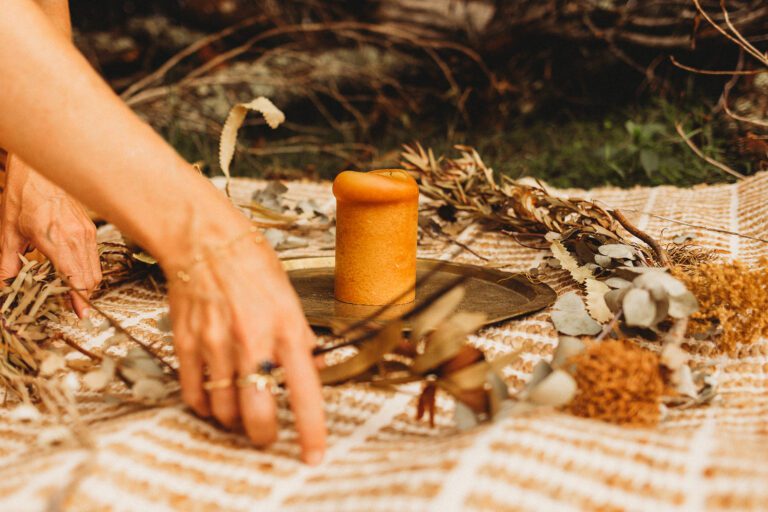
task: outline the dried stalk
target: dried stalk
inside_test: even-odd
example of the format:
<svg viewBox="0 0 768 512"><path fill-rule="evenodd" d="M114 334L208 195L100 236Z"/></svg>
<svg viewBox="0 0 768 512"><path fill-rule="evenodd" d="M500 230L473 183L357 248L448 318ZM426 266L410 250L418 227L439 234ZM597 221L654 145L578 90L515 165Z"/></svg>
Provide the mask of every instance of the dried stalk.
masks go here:
<svg viewBox="0 0 768 512"><path fill-rule="evenodd" d="M693 142L685 133L680 122L675 124L675 129L682 139L697 156L711 165L739 179L743 179L745 176L726 165L712 158L705 155ZM726 111L728 107L724 104Z"/></svg>
<svg viewBox="0 0 768 512"><path fill-rule="evenodd" d="M627 219L619 209L614 209L611 213L616 219L628 232L641 240L649 246L655 255L657 261L662 267L672 268L672 263L665 249L661 247L658 241L637 227Z"/></svg>

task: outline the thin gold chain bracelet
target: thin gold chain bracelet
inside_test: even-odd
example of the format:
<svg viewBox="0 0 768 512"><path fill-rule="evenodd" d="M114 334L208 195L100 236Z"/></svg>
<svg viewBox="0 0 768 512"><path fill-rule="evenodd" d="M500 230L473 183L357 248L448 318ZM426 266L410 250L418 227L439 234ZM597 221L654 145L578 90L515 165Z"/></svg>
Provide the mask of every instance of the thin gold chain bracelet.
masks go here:
<svg viewBox="0 0 768 512"><path fill-rule="evenodd" d="M204 247L203 250L193 255L189 264L171 273L171 277L184 283L190 282L192 278L191 273L194 267L221 253L226 252L238 243L252 237L256 243L262 243L265 239L258 227L254 226L250 226L248 230L217 246L208 247Z"/></svg>

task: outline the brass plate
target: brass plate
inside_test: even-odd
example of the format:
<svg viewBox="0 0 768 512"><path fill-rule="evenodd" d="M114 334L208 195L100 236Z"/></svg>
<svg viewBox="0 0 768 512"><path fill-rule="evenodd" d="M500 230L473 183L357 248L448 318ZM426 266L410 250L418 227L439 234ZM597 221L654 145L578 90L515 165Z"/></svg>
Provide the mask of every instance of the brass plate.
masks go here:
<svg viewBox="0 0 768 512"><path fill-rule="evenodd" d="M557 294L546 284L534 282L523 274L506 272L475 266L420 258L417 263L417 280L438 265L443 267L417 290L415 302L390 308L385 317L400 316L418 304L423 299L454 280L460 275L468 275L469 279L465 282L466 294L459 306L458 311L484 312L488 318L487 325L540 310L554 303ZM381 307L349 304L334 300L334 257L311 257L282 260L284 267L301 300L304 311L310 324L316 327L330 328L334 326L349 325L373 313Z"/></svg>

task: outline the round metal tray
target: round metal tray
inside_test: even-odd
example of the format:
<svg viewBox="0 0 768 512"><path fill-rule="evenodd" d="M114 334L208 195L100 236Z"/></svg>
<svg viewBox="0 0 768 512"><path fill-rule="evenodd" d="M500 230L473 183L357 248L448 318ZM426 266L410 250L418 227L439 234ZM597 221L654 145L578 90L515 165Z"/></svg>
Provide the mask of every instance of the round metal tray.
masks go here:
<svg viewBox="0 0 768 512"><path fill-rule="evenodd" d="M403 315L433 293L462 275L469 276L464 285L466 293L457 310L486 313L488 325L543 309L556 301L556 293L548 285L532 280L524 274L507 272L476 266L421 258L417 262L417 280L440 264L441 268L417 289L415 302L389 308L379 319L387 319ZM300 298L309 323L315 327L332 328L351 324L370 315L382 307L349 304L334 300L334 279L335 257L310 257L283 260L284 267Z"/></svg>

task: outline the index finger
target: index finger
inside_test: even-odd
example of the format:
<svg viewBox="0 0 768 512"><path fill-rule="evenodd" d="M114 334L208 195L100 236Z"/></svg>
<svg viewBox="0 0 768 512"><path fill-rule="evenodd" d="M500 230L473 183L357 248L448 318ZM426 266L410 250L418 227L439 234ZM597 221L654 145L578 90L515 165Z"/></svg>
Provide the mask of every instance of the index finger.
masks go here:
<svg viewBox="0 0 768 512"><path fill-rule="evenodd" d="M303 458L305 462L311 465L317 465L322 461L326 447L326 428L320 379L311 352L309 341L313 335L302 319L303 327L296 334L296 328L292 329L293 335L290 339L284 337L278 345L280 361L285 370L286 383L290 393L289 397L291 407L294 413L296 426L302 448ZM291 336L287 332L281 336Z"/></svg>

